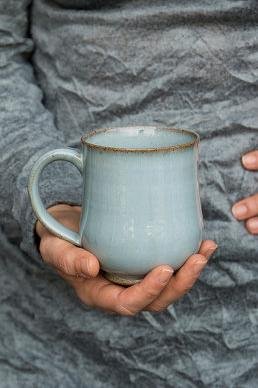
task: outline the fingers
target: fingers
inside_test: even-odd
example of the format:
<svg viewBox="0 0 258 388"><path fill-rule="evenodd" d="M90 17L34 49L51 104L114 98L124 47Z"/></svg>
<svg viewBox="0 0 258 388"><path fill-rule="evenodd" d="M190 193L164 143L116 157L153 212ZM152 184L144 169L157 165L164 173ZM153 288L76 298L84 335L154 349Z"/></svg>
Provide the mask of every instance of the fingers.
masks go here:
<svg viewBox="0 0 258 388"><path fill-rule="evenodd" d="M200 249L200 253L192 256L185 263L171 279L166 287L156 300L147 306L147 310L154 311L161 311L167 308L171 304L177 300L190 290L196 281L206 265L208 260L215 251L217 249L217 245L212 241L204 241Z"/></svg>
<svg viewBox="0 0 258 388"><path fill-rule="evenodd" d="M83 249L76 247L69 243L49 234L42 238L40 245L40 250L43 260L47 263L61 271L66 275L75 276L79 276L87 278L97 276L99 269L99 263L97 259L94 255L87 251Z"/></svg>
<svg viewBox="0 0 258 388"><path fill-rule="evenodd" d="M40 238L40 252L44 261L57 269L60 274L71 276L79 276L83 278L96 277L99 271L99 263L96 257L92 254L83 249L76 247L69 243L63 240L58 238L52 234L39 222L36 223L36 231ZM61 223L71 229L77 231L79 227L79 223L81 208L77 206L72 206L64 204L59 204L48 209L49 212Z"/></svg>
<svg viewBox="0 0 258 388"><path fill-rule="evenodd" d="M245 220L255 216L258 215L258 194L254 194L256 195L251 196L240 201L233 206L232 211L233 214L236 219L241 220Z"/></svg>
<svg viewBox="0 0 258 388"><path fill-rule="evenodd" d="M258 235L258 217L252 217L254 218L250 218L246 223L246 227L249 232L250 233L254 235Z"/></svg>
<svg viewBox="0 0 258 388"><path fill-rule="evenodd" d="M242 157L242 162L245 168L246 168L249 170L258 170L258 151L256 150L257 151L253 151L246 154Z"/></svg>
<svg viewBox="0 0 258 388"><path fill-rule="evenodd" d="M217 248L217 247L216 243L212 240L204 240L201 245L198 253L201 255L206 256L204 257L208 258L214 253Z"/></svg>
<svg viewBox="0 0 258 388"><path fill-rule="evenodd" d="M157 298L168 283L171 278L173 271L171 267L167 266L160 266L151 271L141 282L131 287L126 289L120 294L119 299L119 309L120 313L124 313L127 315L134 315L139 311L144 309L147 305L151 303Z"/></svg>
<svg viewBox="0 0 258 388"><path fill-rule="evenodd" d="M121 315L134 315L140 311L158 297L161 292L168 283L171 278L173 271L170 266L160 266L151 271L141 282L130 287L126 288L113 284L99 275L96 279L90 279L85 282L78 285L76 290L79 297L88 305L117 313Z"/></svg>
<svg viewBox="0 0 258 388"><path fill-rule="evenodd" d="M78 295L83 302L93 307L96 307L123 315L134 315L142 310L160 311L164 309L188 291L193 285L201 272L207 263L208 259L218 246L212 241L204 241L200 249L201 254L194 255L188 259L184 266L180 269L174 277L172 277L173 269L168 266L161 266L154 269L139 283L133 286L126 288L113 284L99 275L97 278L88 280L83 283L76 283L75 287Z"/></svg>
<svg viewBox="0 0 258 388"><path fill-rule="evenodd" d="M77 206L73 206L65 204L59 204L48 208L48 212L61 223L67 227L75 231L78 231L81 211L81 207ZM52 234L40 223L42 222L37 221L36 226L36 232L39 236L41 238L49 234Z"/></svg>
<svg viewBox="0 0 258 388"><path fill-rule="evenodd" d="M249 232L250 233L255 235L258 234L258 194L255 194L236 203L232 208L232 212L235 218L240 221L247 220L246 227ZM245 168L252 170L258 170L258 150L252 151L246 154L242 157L242 162Z"/></svg>

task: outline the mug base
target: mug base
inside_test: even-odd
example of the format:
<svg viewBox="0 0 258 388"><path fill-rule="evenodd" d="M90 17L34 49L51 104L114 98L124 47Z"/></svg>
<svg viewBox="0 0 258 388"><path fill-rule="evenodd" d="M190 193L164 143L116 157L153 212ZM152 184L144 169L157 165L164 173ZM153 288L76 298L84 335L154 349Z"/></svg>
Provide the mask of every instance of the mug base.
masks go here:
<svg viewBox="0 0 258 388"><path fill-rule="evenodd" d="M107 272L103 272L104 277L114 283L124 286L130 286L135 284L139 282L144 278L142 277L130 275L126 275L113 273Z"/></svg>

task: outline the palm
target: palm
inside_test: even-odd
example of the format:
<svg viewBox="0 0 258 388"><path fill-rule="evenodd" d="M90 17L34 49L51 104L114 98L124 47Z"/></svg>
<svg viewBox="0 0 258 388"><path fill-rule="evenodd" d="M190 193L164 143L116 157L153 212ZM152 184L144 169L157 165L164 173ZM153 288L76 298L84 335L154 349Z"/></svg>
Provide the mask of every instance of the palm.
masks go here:
<svg viewBox="0 0 258 388"><path fill-rule="evenodd" d="M209 257L217 247L213 241L206 241L202 243L199 253L190 257L182 267L172 276L174 270L167 265L159 266L154 269L139 283L127 288L114 284L104 278L99 270L100 267L97 258L89 252L81 248L76 247L69 243L56 237L50 233L39 223L37 225L37 232L41 238L40 251L44 261L55 267L59 274L73 286L79 298L88 305L124 315L133 315L142 310L157 311L161 311L181 297L186 292L191 288L207 263ZM80 214L80 208L67 205L59 205L49 209L54 217L71 229L78 230Z"/></svg>

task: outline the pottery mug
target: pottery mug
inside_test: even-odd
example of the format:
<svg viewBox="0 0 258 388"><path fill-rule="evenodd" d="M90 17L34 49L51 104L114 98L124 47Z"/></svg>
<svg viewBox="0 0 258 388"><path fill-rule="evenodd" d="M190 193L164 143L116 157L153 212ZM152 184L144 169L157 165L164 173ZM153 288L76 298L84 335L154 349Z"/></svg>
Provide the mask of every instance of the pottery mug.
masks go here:
<svg viewBox="0 0 258 388"><path fill-rule="evenodd" d="M46 153L34 164L29 181L29 190L32 206L38 218L45 227L55 235L87 250L96 255L107 278L117 283L126 285L135 283L143 278L145 274L158 265L167 264L176 269L182 265L188 257L198 251L202 238L203 224L198 181L198 158L199 136L195 132L159 126L132 126L120 128L108 128L93 131L82 137L82 151L71 149L57 149ZM83 186L82 209L79 234L58 223L45 209L39 195L38 183L41 172L46 165L57 160L69 161L78 168L83 178Z"/></svg>

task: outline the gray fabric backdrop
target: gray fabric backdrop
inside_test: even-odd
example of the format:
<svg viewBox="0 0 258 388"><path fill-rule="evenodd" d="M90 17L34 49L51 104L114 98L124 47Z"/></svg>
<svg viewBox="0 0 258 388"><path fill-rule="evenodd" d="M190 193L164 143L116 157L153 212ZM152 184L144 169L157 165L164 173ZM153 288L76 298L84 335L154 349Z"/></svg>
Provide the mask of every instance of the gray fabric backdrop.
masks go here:
<svg viewBox="0 0 258 388"><path fill-rule="evenodd" d="M258 190L258 174L242 170L240 159L241 154L258 146L258 17L256 1L227 0L211 1L116 0L112 1L56 0L9 0L0 0L0 223L0 285L0 387L183 387L258 387L258 250L257 237L248 235L243 225L233 219L229 208L235 201ZM206 236L217 241L219 249L193 290L180 301L161 314L143 313L133 318L111 316L82 305L63 281L40 261L33 238L34 217L31 210L26 189L28 174L35 159L43 152L61 145L77 146L81 135L87 131L98 127L137 124L163 123L197 130L202 137L200 181ZM47 205L59 200L80 202L80 177L71 167L59 164L47 171L42 179L42 195Z"/></svg>

